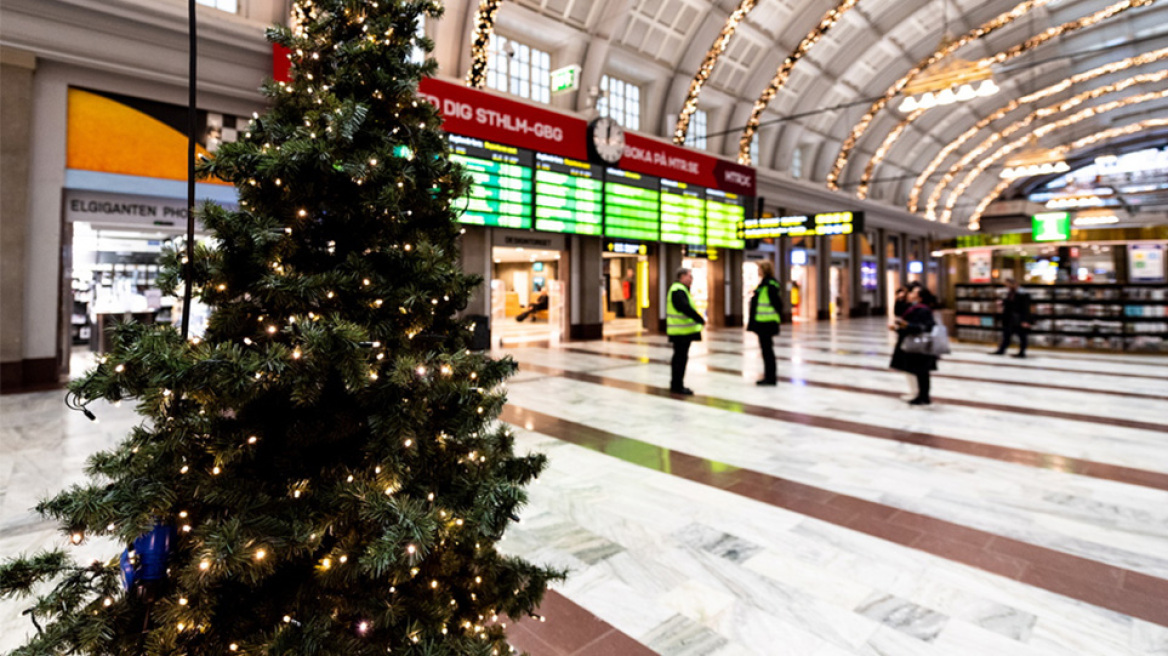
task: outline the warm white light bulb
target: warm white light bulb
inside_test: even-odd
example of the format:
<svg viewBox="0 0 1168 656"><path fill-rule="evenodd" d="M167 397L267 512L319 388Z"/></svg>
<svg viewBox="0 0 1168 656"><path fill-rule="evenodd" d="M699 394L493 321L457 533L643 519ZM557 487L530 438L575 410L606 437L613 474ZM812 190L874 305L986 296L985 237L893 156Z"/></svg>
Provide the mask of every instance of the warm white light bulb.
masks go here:
<svg viewBox="0 0 1168 656"><path fill-rule="evenodd" d="M897 109L902 113L910 113L918 109L918 103L914 96L906 96Z"/></svg>

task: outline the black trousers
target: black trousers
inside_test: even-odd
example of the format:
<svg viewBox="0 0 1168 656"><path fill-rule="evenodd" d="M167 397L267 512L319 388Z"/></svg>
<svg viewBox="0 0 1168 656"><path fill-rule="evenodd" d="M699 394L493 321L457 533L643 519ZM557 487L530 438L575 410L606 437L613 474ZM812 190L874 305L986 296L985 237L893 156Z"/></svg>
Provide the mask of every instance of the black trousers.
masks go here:
<svg viewBox="0 0 1168 656"><path fill-rule="evenodd" d="M693 340L691 339L677 339L672 342L673 350L671 365L671 390L681 390L684 386L683 382L688 361L690 346Z"/></svg>
<svg viewBox="0 0 1168 656"><path fill-rule="evenodd" d="M927 370L916 374L918 385L918 393L917 398L924 401L931 401L930 396L930 372Z"/></svg>
<svg viewBox="0 0 1168 656"><path fill-rule="evenodd" d="M1015 334L1019 336L1020 348L1019 353L1024 354L1028 345L1028 330L1019 324L1008 322L1003 322L1003 338L1001 344L999 345L998 352L1003 353L1008 349Z"/></svg>
<svg viewBox="0 0 1168 656"><path fill-rule="evenodd" d="M777 369L772 335L759 333L758 338L764 366L764 380L768 382L776 382L777 378Z"/></svg>

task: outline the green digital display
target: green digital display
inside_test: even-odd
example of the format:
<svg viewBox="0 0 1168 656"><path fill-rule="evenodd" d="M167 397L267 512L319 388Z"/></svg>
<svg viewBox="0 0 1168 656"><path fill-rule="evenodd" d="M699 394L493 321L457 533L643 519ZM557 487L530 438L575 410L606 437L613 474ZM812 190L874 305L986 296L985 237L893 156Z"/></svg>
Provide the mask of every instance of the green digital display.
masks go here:
<svg viewBox="0 0 1168 656"><path fill-rule="evenodd" d="M532 227L532 204L534 152L513 147L456 135L449 135L452 153L450 159L462 165L474 181L459 222L474 225L528 229Z"/></svg>
<svg viewBox="0 0 1168 656"><path fill-rule="evenodd" d="M746 219L746 198L735 194L713 189L706 189L706 244L711 247L737 249L745 248L744 240L738 236L739 227Z"/></svg>
<svg viewBox="0 0 1168 656"><path fill-rule="evenodd" d="M1036 242L1059 241L1068 241L1071 237L1071 218L1069 212L1049 212L1032 215L1032 240Z"/></svg>
<svg viewBox="0 0 1168 656"><path fill-rule="evenodd" d="M703 245L705 241L705 199L704 188L662 178L660 200L661 242L693 245Z"/></svg>
<svg viewBox="0 0 1168 656"><path fill-rule="evenodd" d="M601 168L586 162L542 153L535 153L535 229L543 231L584 235L601 235L603 226L603 185Z"/></svg>
<svg viewBox="0 0 1168 656"><path fill-rule="evenodd" d="M656 242L660 236L660 178L613 168L607 168L606 175L604 203L605 219L604 235L611 238L626 239Z"/></svg>

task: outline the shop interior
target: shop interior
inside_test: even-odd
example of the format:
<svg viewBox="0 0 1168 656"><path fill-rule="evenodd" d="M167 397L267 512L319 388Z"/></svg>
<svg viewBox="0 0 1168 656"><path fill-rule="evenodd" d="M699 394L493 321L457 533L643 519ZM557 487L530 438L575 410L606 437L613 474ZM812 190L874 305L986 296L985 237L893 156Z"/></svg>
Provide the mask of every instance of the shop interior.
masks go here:
<svg viewBox="0 0 1168 656"><path fill-rule="evenodd" d="M181 299L163 294L157 285L162 249L176 240L181 242L183 238L175 229L76 222L72 225L71 272L68 282L71 297L70 334L74 355L85 360L110 348L110 328L115 322L130 319L144 323L175 323L181 319ZM204 332L208 311L206 307L194 300L191 313L191 334L199 335Z"/></svg>
<svg viewBox="0 0 1168 656"><path fill-rule="evenodd" d="M605 252L603 269L604 283L602 287L603 301L603 329L606 336L629 334L636 334L642 331L644 314L650 311L649 282L649 256L642 254L625 254Z"/></svg>
<svg viewBox="0 0 1168 656"><path fill-rule="evenodd" d="M811 253L801 248L791 250L790 284L789 289L789 302L792 321L799 322L812 322L817 320L817 280L816 267Z"/></svg>
<svg viewBox="0 0 1168 656"><path fill-rule="evenodd" d="M709 321L710 291L709 287L710 273L710 263L708 259L695 257L685 257L682 261L682 267L690 269L693 276L693 281L690 287L690 293L696 310Z"/></svg>
<svg viewBox="0 0 1168 656"><path fill-rule="evenodd" d="M491 288L492 339L497 346L542 342L561 338L566 312L566 284L562 269L566 254L559 251L514 247L496 247L492 249L493 262Z"/></svg>

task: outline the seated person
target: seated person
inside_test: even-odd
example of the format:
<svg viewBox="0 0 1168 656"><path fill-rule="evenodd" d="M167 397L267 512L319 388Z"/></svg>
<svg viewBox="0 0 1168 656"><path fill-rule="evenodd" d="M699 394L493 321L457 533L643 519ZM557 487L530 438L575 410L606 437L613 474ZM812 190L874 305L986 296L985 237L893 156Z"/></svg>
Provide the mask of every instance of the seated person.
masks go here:
<svg viewBox="0 0 1168 656"><path fill-rule="evenodd" d="M548 309L549 299L546 289L540 288L539 295L536 300L529 305L526 310L517 316L516 320L522 322L528 317L539 311Z"/></svg>

